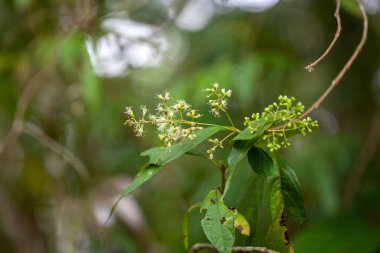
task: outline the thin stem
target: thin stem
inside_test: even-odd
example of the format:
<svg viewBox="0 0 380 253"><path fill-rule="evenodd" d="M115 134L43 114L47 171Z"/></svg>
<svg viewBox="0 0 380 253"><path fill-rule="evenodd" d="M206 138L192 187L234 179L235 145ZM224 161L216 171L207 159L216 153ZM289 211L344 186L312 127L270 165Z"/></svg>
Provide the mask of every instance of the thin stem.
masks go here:
<svg viewBox="0 0 380 253"><path fill-rule="evenodd" d="M226 171L227 167L224 163L220 163L221 179L221 185L220 189L222 193L224 192L226 181Z"/></svg>
<svg viewBox="0 0 380 253"><path fill-rule="evenodd" d="M212 159L211 159L207 156L201 153L194 151L189 151L184 154L186 154L196 156L203 158L209 161L215 165L219 170L220 168L221 174L221 186L220 188L221 192L224 192L225 185L226 179L226 171L227 167L223 162L219 162L219 163Z"/></svg>
<svg viewBox="0 0 380 253"><path fill-rule="evenodd" d="M231 127L225 126L214 124L208 123L196 122L196 124L205 126L210 126L219 127L236 133L240 133L242 131L240 130L235 127ZM178 122L181 123L189 124L190 123L191 125L191 122Z"/></svg>
<svg viewBox="0 0 380 253"><path fill-rule="evenodd" d="M279 252L269 249L265 247L252 247L250 246L246 247L242 247L236 246L231 250L234 252L252 252L271 253L279 253ZM192 253L196 253L201 250L206 249L216 251L216 247L211 244L207 243L196 243L198 244L194 244L190 252Z"/></svg>
<svg viewBox="0 0 380 253"><path fill-rule="evenodd" d="M235 128L235 126L228 112L226 110L225 113L231 125L231 126Z"/></svg>
<svg viewBox="0 0 380 253"><path fill-rule="evenodd" d="M172 120L158 121L155 123L175 123L191 125L196 124L202 126L209 126L223 128L223 129L231 131L235 133L239 133L242 131L234 127L232 127L215 124L209 123L199 122L195 122L184 120L180 119L182 120ZM144 124L152 124L152 122L145 120L139 120L135 122L137 123Z"/></svg>
<svg viewBox="0 0 380 253"><path fill-rule="evenodd" d="M304 68L310 72L318 65L320 61L321 61L329 54L333 47L336 43L340 35L342 29L341 22L340 13L339 15L340 7L340 0L336 0L336 7L334 15L336 19L337 23L337 29L333 39L328 47L322 55L316 60Z"/></svg>
<svg viewBox="0 0 380 253"><path fill-rule="evenodd" d="M231 132L231 133L224 137L220 142L222 143L230 137L235 134L235 132Z"/></svg>
<svg viewBox="0 0 380 253"><path fill-rule="evenodd" d="M201 153L194 151L187 151L185 154L196 156L203 158L209 161L214 164L217 168L220 168L220 164L215 161L216 160L211 159L207 156L202 153Z"/></svg>
<svg viewBox="0 0 380 253"><path fill-rule="evenodd" d="M361 51L367 39L368 27L368 18L364 8L360 0L356 0L358 6L360 10L361 15L363 19L363 29L361 39L353 53L342 69L336 77L331 83L327 90L321 96L307 111L302 114L300 118L303 118L319 107L322 102L327 98L334 88L338 85L341 80L345 75L356 59Z"/></svg>

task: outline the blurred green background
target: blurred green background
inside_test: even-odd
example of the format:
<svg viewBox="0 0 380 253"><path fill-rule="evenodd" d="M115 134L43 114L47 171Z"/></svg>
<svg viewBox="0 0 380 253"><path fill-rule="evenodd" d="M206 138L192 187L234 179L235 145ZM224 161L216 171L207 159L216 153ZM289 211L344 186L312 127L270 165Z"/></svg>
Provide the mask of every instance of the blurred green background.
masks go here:
<svg viewBox="0 0 380 253"><path fill-rule="evenodd" d="M152 253L185 252L182 244L181 225L182 217L191 204L201 200L209 190L218 184L219 176L210 164L192 157L184 157L168 165L159 175L121 203L109 223L103 226L112 205L145 161L140 152L159 143L153 133L137 139L130 129L124 126L124 107L146 105L152 109L156 102L153 96L168 89L174 98L184 98L205 114L207 110L203 89L215 82L234 91L229 106L231 115L242 128L243 117L260 111L281 94L295 97L308 107L321 95L349 57L361 35L362 23L354 0L343 0L341 14L343 26L342 34L332 53L310 74L303 68L318 57L328 45L335 32L334 1L290 0L102 0L1 0L0 7L0 252L8 253L81 252L147 252ZM290 224L290 236L298 253L380 252L380 155L378 146L380 138L380 2L376 0L362 0L369 15L369 37L363 52L338 87L312 116L320 121L320 128L310 136L293 138L291 146L282 152L297 173L304 192L308 219L303 225ZM252 173L245 162L240 165L227 201L232 205L238 200L246 177ZM190 220L190 244L207 241L200 227L200 215L195 211ZM254 246L264 246L265 222L260 222ZM226 148L217 154L221 159L229 152Z"/></svg>

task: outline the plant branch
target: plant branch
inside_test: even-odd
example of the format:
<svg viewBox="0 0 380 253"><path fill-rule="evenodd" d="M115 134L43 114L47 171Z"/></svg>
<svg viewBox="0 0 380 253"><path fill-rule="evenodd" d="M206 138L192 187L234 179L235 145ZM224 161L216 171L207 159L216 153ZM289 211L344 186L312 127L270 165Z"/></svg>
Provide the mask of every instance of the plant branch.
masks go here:
<svg viewBox="0 0 380 253"><path fill-rule="evenodd" d="M47 135L37 126L31 123L26 123L24 132L25 132L31 135L40 141L43 145L49 149L54 153L59 156L65 161L71 165L77 172L79 175L86 179L87 179L89 175L85 166L73 153L64 146L53 139Z"/></svg>
<svg viewBox="0 0 380 253"><path fill-rule="evenodd" d="M340 35L342 28L341 23L340 12L339 14L340 8L340 0L336 0L336 7L334 15L335 19L336 17L337 25L337 29L333 39L328 47L322 55L316 60L304 68L310 72L319 64L319 62L323 60L330 52L336 43Z"/></svg>
<svg viewBox="0 0 380 253"><path fill-rule="evenodd" d="M27 109L31 101L34 96L39 90L48 80L52 75L52 70L56 64L56 58L57 57L53 56L53 61L48 64L33 76L25 86L17 102L15 116L11 128L7 134L0 142L0 155L16 142L24 127L24 117Z"/></svg>
<svg viewBox="0 0 380 253"><path fill-rule="evenodd" d="M368 27L368 18L364 8L360 0L356 0L358 6L363 20L363 30L362 34L361 39L353 53L342 69L337 76L333 80L328 88L322 95L307 111L302 114L300 118L303 118L319 107L322 102L327 98L332 91L339 83L344 76L352 65L354 61L355 61L362 49L367 39Z"/></svg>
<svg viewBox="0 0 380 253"><path fill-rule="evenodd" d="M264 247L252 247L250 246L246 247L242 247L236 246L231 250L234 252L251 252L270 253L280 253ZM198 244L194 244L190 251L191 253L195 253L203 249L206 249L216 251L216 249L212 244L206 243L196 243Z"/></svg>

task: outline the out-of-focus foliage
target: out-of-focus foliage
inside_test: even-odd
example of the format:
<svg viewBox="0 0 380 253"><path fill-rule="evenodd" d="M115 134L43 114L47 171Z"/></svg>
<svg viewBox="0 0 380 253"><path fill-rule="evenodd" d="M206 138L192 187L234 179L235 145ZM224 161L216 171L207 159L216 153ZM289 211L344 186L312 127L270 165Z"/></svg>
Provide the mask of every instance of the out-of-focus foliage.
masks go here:
<svg viewBox="0 0 380 253"><path fill-rule="evenodd" d="M185 157L171 163L150 182L120 203L109 223L103 225L112 206L145 161L140 152L159 143L157 139L135 138L132 131L123 126L125 105L154 107L151 97L167 89L176 97L184 98L202 111L209 110L204 104L205 88L215 81L235 92L229 104L229 111L236 122L243 122L244 116L262 109L281 94L297 97L308 106L319 97L350 55L359 39L362 26L356 12L346 0L341 11L343 26L342 34L332 53L310 74L302 68L321 54L335 33L334 1L251 1L257 5L246 8L231 1L109 0L70 0L64 1L6 0L0 2L0 139L2 144L11 128L17 110L25 106L24 124L19 136L0 156L0 252L184 252L181 228L182 218L191 204L200 201L211 190L209 186L218 184L219 174L204 161ZM375 252L379 251L380 205L379 107L380 103L380 6L377 0L363 0L369 14L369 37L364 50L340 85L312 116L320 121L320 129L308 137L292 139L291 145L283 154L297 174L305 197L307 218L303 225L289 224L290 237L293 241L296 252ZM252 212L243 215L257 217L253 242L243 236L236 237L238 245L264 246L265 224L269 218L267 212L256 213L255 206L237 201L242 192L240 187L248 182L263 183L244 160L239 163L225 201L238 207L245 206ZM199 211L189 214L190 244L207 241L201 230ZM229 150L222 150L214 156L225 157ZM356 176L355 171L364 167L364 171Z"/></svg>

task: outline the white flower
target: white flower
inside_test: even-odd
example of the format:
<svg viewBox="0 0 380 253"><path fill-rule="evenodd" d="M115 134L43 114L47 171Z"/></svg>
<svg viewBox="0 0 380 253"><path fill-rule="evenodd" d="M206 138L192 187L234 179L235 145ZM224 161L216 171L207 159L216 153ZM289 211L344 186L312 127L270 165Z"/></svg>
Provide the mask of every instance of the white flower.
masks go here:
<svg viewBox="0 0 380 253"><path fill-rule="evenodd" d="M157 106L156 111L158 111L160 113L166 112L167 111L166 106L166 105L162 103L158 103Z"/></svg>
<svg viewBox="0 0 380 253"><path fill-rule="evenodd" d="M152 124L156 124L157 122L157 116L153 115L149 115L148 117Z"/></svg>
<svg viewBox="0 0 380 253"><path fill-rule="evenodd" d="M130 117L134 117L134 116L133 112L132 107L125 107L125 114Z"/></svg>
<svg viewBox="0 0 380 253"><path fill-rule="evenodd" d="M143 135L144 131L144 128L143 130L144 125L142 124L135 124L134 128L135 128L134 130L136 134L137 137L138 135L138 137Z"/></svg>
<svg viewBox="0 0 380 253"><path fill-rule="evenodd" d="M140 108L142 111L142 116L144 117L148 111L148 110L145 105L141 105Z"/></svg>
<svg viewBox="0 0 380 253"><path fill-rule="evenodd" d="M186 100L178 100L176 104L172 107L175 109L179 111L182 111L183 112L189 109L190 107L191 106L184 101Z"/></svg>
<svg viewBox="0 0 380 253"><path fill-rule="evenodd" d="M167 91L165 91L164 99L167 101L170 100L170 93Z"/></svg>

